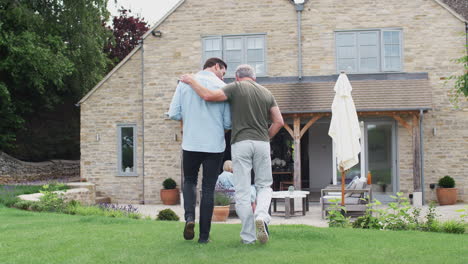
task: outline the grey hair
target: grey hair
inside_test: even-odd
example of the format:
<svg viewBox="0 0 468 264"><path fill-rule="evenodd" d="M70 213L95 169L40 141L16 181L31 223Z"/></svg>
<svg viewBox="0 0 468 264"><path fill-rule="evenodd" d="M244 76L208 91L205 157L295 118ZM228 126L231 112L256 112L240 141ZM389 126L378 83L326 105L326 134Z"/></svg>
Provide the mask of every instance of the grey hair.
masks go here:
<svg viewBox="0 0 468 264"><path fill-rule="evenodd" d="M243 64L238 66L235 73L238 78L244 78L246 77L254 79L256 78L255 69L254 71L253 67L247 64Z"/></svg>
<svg viewBox="0 0 468 264"><path fill-rule="evenodd" d="M223 169L225 171L232 172L232 162L231 160L227 160L224 162Z"/></svg>

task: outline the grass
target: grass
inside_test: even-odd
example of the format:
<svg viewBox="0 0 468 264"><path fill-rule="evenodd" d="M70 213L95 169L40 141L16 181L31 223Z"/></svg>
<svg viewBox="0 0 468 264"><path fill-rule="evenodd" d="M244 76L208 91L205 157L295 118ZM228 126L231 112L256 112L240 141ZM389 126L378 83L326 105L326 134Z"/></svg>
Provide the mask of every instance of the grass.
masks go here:
<svg viewBox="0 0 468 264"><path fill-rule="evenodd" d="M200 245L195 241L185 241L182 237L183 223L148 220L138 220L102 217L103 216L78 216L50 213L38 213L8 208L0 205L0 263L185 263L371 263L468 263L468 236L439 233L431 233L407 231L384 231L355 229L321 228L298 225L270 226L271 240L267 245L241 245L239 239L240 225L212 224L212 244Z"/></svg>
<svg viewBox="0 0 468 264"><path fill-rule="evenodd" d="M28 185L0 185L0 204L7 205L7 206L11 205L17 201L19 200L16 196L24 194L28 194L37 193L42 189L42 186Z"/></svg>

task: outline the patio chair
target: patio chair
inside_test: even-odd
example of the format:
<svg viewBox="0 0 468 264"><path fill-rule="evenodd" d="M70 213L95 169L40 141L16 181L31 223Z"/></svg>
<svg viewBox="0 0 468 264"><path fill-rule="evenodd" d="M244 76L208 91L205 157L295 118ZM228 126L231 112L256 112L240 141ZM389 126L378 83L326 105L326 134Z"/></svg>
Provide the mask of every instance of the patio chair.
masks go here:
<svg viewBox="0 0 468 264"><path fill-rule="evenodd" d="M364 215L367 208L367 204L372 200L372 190L371 185L367 185L365 181L361 180L356 176L355 179L349 184L347 186L345 190L345 205L348 216L360 216ZM334 203L330 200L339 200L341 203L341 186L337 185L331 185L321 190L321 199L320 197L322 219L324 219L327 213L331 208L330 208Z"/></svg>

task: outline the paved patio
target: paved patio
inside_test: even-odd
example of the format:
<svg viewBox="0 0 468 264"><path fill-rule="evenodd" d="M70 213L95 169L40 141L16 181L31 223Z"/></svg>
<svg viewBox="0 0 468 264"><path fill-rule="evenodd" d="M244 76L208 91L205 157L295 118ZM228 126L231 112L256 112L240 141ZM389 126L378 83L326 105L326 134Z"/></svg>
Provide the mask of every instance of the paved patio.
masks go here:
<svg viewBox="0 0 468 264"><path fill-rule="evenodd" d="M301 212L297 212L296 215L288 219L284 218L284 212L282 215L278 212L273 214L272 219L270 224L274 225L289 224L301 224L319 227L328 227L327 221L321 219L320 203L310 203L309 211L303 217ZM174 206L158 204L159 205L133 205L138 208L139 212L145 216L149 216L155 219L159 211L168 208L172 209L180 218L184 222L184 211L182 205L172 205ZM459 203L455 205L441 206L436 206L436 212L438 215L438 219L443 221L452 219L456 220L460 219L461 212L456 212L456 210L466 208L468 204ZM240 224L240 219L236 216L230 216L226 222L215 222L213 223ZM428 208L427 204L426 206L423 206L421 215L424 215ZM278 210L284 210L284 205L279 203L278 206ZM301 210L300 204L298 209L296 206L296 210ZM199 212L198 206L195 212ZM383 204L382 207L386 207Z"/></svg>

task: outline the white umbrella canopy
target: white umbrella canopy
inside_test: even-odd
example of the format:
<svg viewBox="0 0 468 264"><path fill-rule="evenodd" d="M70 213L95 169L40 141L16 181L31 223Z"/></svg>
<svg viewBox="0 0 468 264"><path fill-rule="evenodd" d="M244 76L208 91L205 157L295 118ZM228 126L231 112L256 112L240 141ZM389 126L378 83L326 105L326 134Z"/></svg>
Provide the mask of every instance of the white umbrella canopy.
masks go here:
<svg viewBox="0 0 468 264"><path fill-rule="evenodd" d="M352 87L345 73L341 73L338 78L334 88L335 92L335 96L332 105L332 117L328 135L329 134L335 144L338 168L341 172L342 176L341 186L342 184L342 198L341 202L344 206L344 189L345 181L344 179L345 171L359 163L359 154L361 150L361 146L359 141L361 137L361 132L354 102L351 95Z"/></svg>

